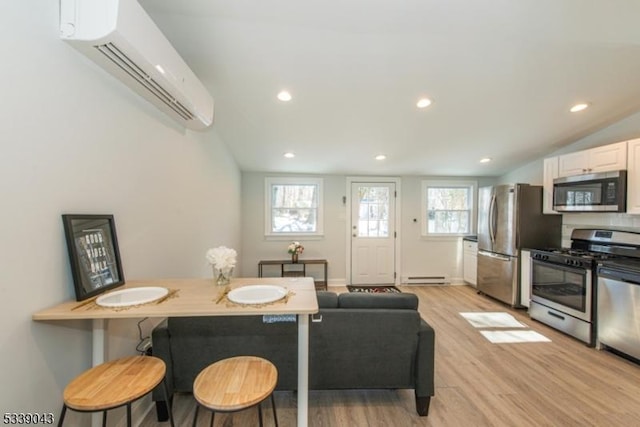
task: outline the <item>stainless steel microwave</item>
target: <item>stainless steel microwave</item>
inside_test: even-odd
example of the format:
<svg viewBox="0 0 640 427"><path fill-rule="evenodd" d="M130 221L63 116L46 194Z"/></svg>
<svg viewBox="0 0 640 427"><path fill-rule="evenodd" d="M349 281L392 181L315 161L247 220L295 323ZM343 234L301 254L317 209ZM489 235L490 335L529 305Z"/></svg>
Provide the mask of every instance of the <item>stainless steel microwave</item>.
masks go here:
<svg viewBox="0 0 640 427"><path fill-rule="evenodd" d="M553 210L560 212L626 212L626 182L627 174L625 170L590 174L558 178L553 180Z"/></svg>

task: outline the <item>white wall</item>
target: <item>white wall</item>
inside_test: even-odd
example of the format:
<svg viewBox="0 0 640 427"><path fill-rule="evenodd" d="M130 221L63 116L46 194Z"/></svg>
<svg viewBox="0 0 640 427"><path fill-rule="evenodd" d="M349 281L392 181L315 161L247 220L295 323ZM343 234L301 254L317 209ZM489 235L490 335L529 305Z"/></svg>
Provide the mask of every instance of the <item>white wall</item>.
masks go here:
<svg viewBox="0 0 640 427"><path fill-rule="evenodd" d="M421 193L421 184L423 180L438 180L453 181L457 180L470 181L477 181L478 188L495 183L492 178L467 177L445 177L403 176L402 181L402 221L401 276L446 276L455 282L461 282L463 274L462 269L462 239L458 237L421 237L422 222L421 213L422 198Z"/></svg>
<svg viewBox="0 0 640 427"><path fill-rule="evenodd" d="M269 174L250 172L242 172L242 241L244 265L242 271L243 276L258 276L258 261L263 260L271 260L288 259L287 247L292 239L266 239L264 233L265 197L265 176L290 176L286 174ZM346 177L335 175L318 176L323 179L324 223L324 238L301 239L296 237L302 243L305 248L302 258L313 259L327 259L329 280L344 283L345 272L346 228L346 208L342 199L345 195Z"/></svg>
<svg viewBox="0 0 640 427"><path fill-rule="evenodd" d="M563 214L563 223L562 238L563 246L570 246L570 239L571 231L575 228L594 228L617 229L640 232L640 216L616 213L575 213L571 214ZM549 154L544 157L551 157L561 154L578 151L594 147L634 139L640 137L640 112L608 127ZM528 182L534 184L543 185L543 158L540 158L509 173L499 178L499 182Z"/></svg>
<svg viewBox="0 0 640 427"><path fill-rule="evenodd" d="M1 198L0 281L0 367L2 412L55 412L57 421L62 391L69 380L91 365L90 323L81 321L57 322L32 322L31 313L74 297L60 214L65 213L114 213L126 280L159 277L209 277L211 273L204 257L207 248L223 244L240 249L240 174L237 166L213 130L203 134L186 132L58 38L58 1L24 1L12 0L0 3L4 25L0 26L0 55L4 58L1 74L4 98L0 131L0 194ZM109 357L134 353L137 331L134 321L110 322ZM145 334L151 325L145 324Z"/></svg>
<svg viewBox="0 0 640 427"><path fill-rule="evenodd" d="M538 159L512 171L498 178L500 183L515 182L524 182L541 185L543 181L543 159L547 157L552 157L557 155L581 150L603 145L634 139L640 137L640 113L637 113L599 131L562 148L549 153L542 158Z"/></svg>
<svg viewBox="0 0 640 427"><path fill-rule="evenodd" d="M404 275L446 275L451 278L462 278L462 247L460 238L421 238L421 183L422 179L471 180L478 180L479 186L492 184L494 179L469 177L462 178L405 176L401 177L400 206L400 226L399 235L401 240L399 274ZM347 209L342 200L347 191L347 177L342 175L323 175L325 212L324 213L324 238L309 240L299 239L305 247L303 258L323 258L329 261L329 284L342 284L346 283ZM289 240L266 240L264 234L264 180L266 176L288 176L251 172L242 172L242 244L245 265L241 274L252 277L257 274L259 260L289 258L286 250Z"/></svg>

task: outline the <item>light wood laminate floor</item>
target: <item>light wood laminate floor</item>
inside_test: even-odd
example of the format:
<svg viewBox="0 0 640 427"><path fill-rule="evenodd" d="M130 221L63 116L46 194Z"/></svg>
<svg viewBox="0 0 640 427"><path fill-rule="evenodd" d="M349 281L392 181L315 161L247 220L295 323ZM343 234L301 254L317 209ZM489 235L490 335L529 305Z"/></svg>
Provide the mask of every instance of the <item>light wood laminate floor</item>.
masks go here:
<svg viewBox="0 0 640 427"><path fill-rule="evenodd" d="M415 411L413 390L397 390L309 391L309 425L321 427L354 426L640 426L640 366L606 351L599 351L529 318L525 310L516 310L476 293L474 288L467 286L399 286L402 291L419 295L421 316L436 330L436 361L435 392L428 417L419 417ZM506 311L530 328L552 340L548 343L491 344L458 313L474 311ZM296 402L294 392L274 392L280 426L296 426ZM175 399L174 414L177 426L184 427L191 425L195 405L192 395L178 394ZM257 425L257 411L253 409L242 413L216 415L216 426L244 426ZM139 426L146 427L169 425L156 422L154 409ZM270 405L263 405L265 426L273 426ZM208 414L199 418L199 426L209 426ZM331 287L332 291L343 292L347 289Z"/></svg>

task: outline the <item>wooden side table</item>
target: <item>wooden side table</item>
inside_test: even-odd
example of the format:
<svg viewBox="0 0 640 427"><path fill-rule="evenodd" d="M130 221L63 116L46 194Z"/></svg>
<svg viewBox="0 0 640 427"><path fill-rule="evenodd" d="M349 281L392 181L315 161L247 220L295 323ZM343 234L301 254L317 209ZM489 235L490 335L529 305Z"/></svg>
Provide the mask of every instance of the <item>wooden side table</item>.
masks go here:
<svg viewBox="0 0 640 427"><path fill-rule="evenodd" d="M316 290L327 290L328 274L328 262L324 259L300 259L295 263L291 260L260 260L258 264L258 277L263 277L263 266L280 266L280 277L305 277L307 274L307 265L321 265L323 268L323 275L322 280L314 280Z"/></svg>

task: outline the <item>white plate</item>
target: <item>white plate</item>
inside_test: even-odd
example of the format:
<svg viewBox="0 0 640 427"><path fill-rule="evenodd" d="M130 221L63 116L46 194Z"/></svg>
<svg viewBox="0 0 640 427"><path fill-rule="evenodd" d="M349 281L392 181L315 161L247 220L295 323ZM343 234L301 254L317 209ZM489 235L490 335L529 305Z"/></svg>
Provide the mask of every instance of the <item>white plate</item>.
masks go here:
<svg viewBox="0 0 640 427"><path fill-rule="evenodd" d="M102 295L96 299L96 304L103 307L124 307L143 304L157 300L167 295L169 291L167 288L161 287L136 287L108 293Z"/></svg>
<svg viewBox="0 0 640 427"><path fill-rule="evenodd" d="M229 292L227 297L230 301L241 304L263 304L273 302L281 299L285 297L287 293L286 289L280 286L270 285L250 285L234 289Z"/></svg>

